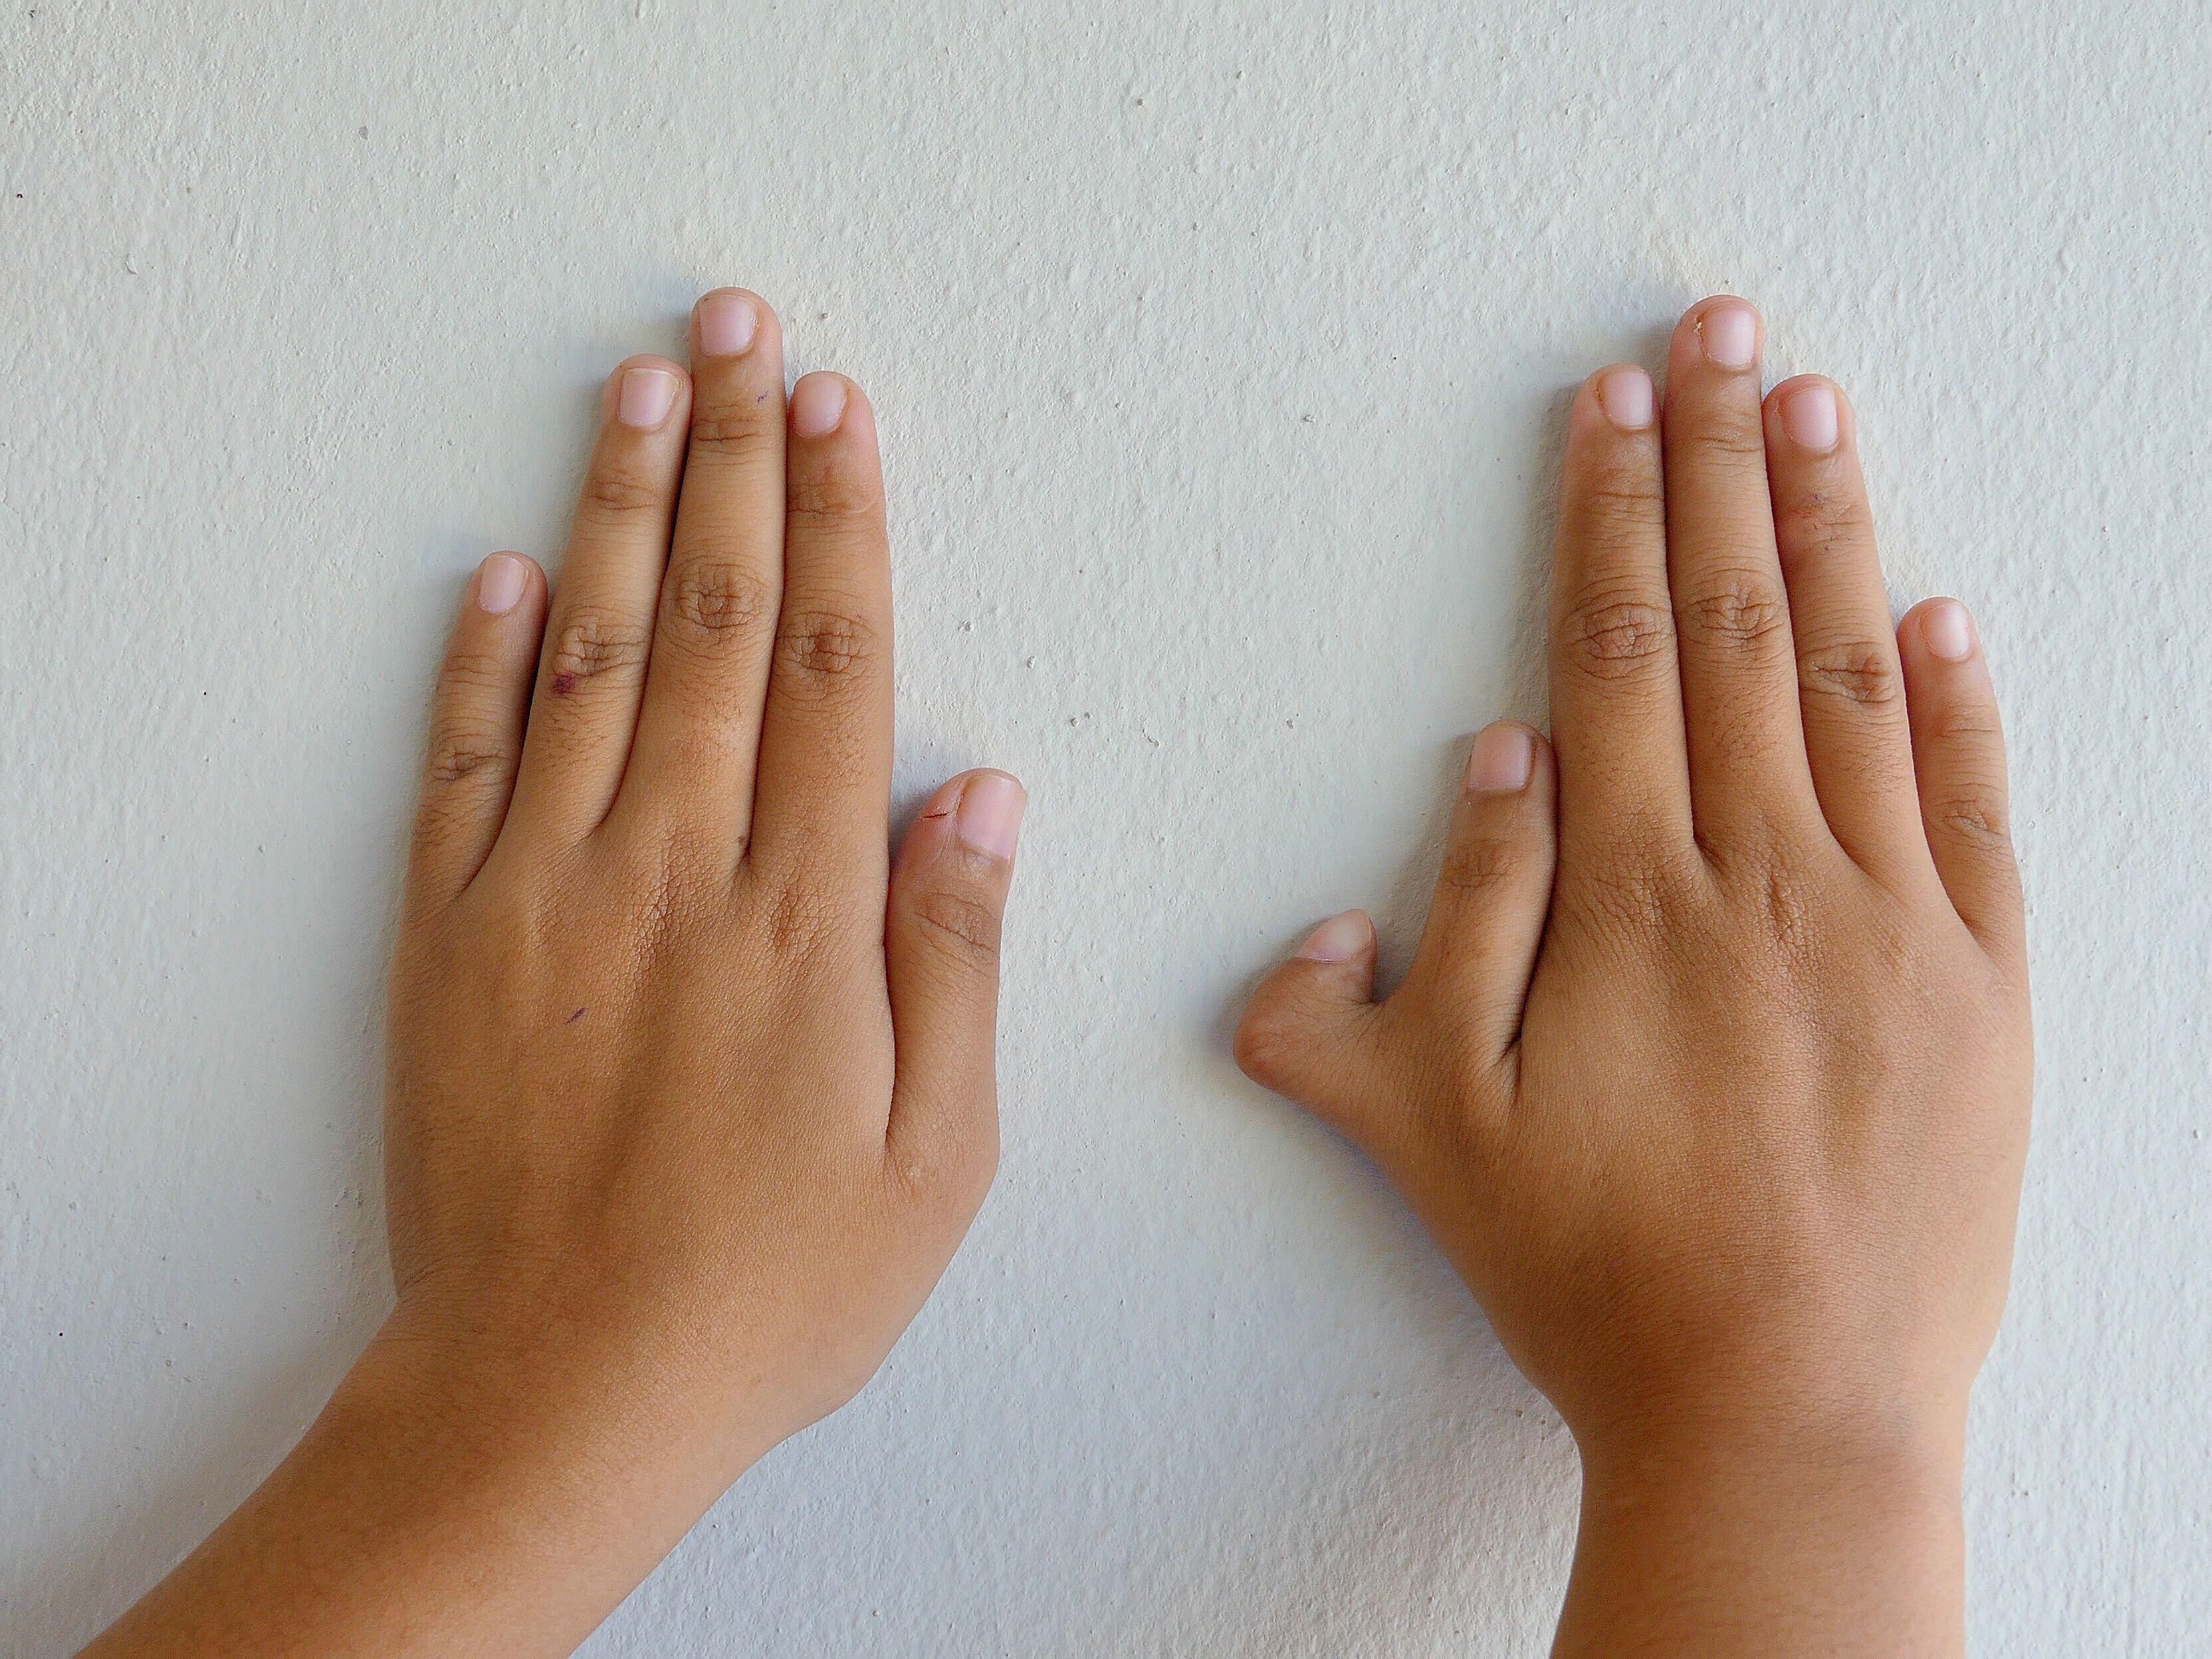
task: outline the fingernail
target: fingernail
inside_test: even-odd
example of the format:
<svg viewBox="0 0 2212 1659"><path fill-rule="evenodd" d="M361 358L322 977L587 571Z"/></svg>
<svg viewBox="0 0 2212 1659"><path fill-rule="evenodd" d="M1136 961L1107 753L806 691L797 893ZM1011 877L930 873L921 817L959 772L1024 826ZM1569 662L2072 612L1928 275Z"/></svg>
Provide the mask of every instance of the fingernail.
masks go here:
<svg viewBox="0 0 2212 1659"><path fill-rule="evenodd" d="M1365 948L1372 934L1372 924L1364 911L1355 909L1340 915L1319 926L1296 953L1296 958L1322 963L1338 963L1351 959Z"/></svg>
<svg viewBox="0 0 2212 1659"><path fill-rule="evenodd" d="M753 341L758 319L757 307L746 295L720 290L703 297L699 305L697 324L701 351L706 356L734 356L744 352Z"/></svg>
<svg viewBox="0 0 2212 1659"><path fill-rule="evenodd" d="M790 409L793 428L799 436L820 437L836 428L847 404L847 389L842 380L834 374L817 373L802 378L793 391Z"/></svg>
<svg viewBox="0 0 2212 1659"><path fill-rule="evenodd" d="M624 371L619 392L617 415L622 424L639 429L655 429L666 419L675 400L678 386L677 376L667 369L641 365Z"/></svg>
<svg viewBox="0 0 2212 1659"><path fill-rule="evenodd" d="M1608 369L1598 380L1596 391L1598 403L1609 422L1622 431L1638 431L1652 424L1655 409L1655 392L1650 377L1639 368L1623 366Z"/></svg>
<svg viewBox="0 0 2212 1659"><path fill-rule="evenodd" d="M1758 344L1757 319L1749 307L1737 301L1725 301L1709 307L1700 318L1696 330L1701 348L1707 359L1724 370L1741 371L1750 368L1756 361Z"/></svg>
<svg viewBox="0 0 2212 1659"><path fill-rule="evenodd" d="M500 552L489 556L479 567L476 585L476 602L479 609L492 616L502 616L515 607L526 590L529 578L528 562L514 554Z"/></svg>
<svg viewBox="0 0 2212 1659"><path fill-rule="evenodd" d="M1026 793L1017 781L1004 774L986 771L971 778L963 790L956 817L956 830L961 840L971 848L1001 860L1012 859L1026 803Z"/></svg>
<svg viewBox="0 0 2212 1659"><path fill-rule="evenodd" d="M1965 606L1956 600L1946 599L1932 604L1923 614L1922 628L1923 639L1931 653L1939 659L1955 663L1966 661L1973 653L1975 640L1972 621Z"/></svg>
<svg viewBox="0 0 2212 1659"><path fill-rule="evenodd" d="M1839 411L1834 390L1824 382L1813 381L1791 390L1782 401L1779 419L1785 435L1796 446L1812 453L1825 454L1835 447L1839 439Z"/></svg>
<svg viewBox="0 0 2212 1659"><path fill-rule="evenodd" d="M1477 735L1468 754L1465 778L1467 793L1480 794L1515 792L1527 787L1533 766L1533 741L1528 730L1515 723L1499 722L1485 728Z"/></svg>

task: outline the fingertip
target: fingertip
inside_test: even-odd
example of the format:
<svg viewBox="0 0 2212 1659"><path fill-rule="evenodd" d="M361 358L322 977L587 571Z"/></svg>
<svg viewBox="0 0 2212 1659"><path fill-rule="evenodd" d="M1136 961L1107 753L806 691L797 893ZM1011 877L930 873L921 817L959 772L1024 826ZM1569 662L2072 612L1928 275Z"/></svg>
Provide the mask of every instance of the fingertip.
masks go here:
<svg viewBox="0 0 2212 1659"><path fill-rule="evenodd" d="M1589 422L1627 436L1650 431L1657 422L1658 394L1650 375L1639 366L1618 362L1598 370L1586 380L1579 403L1587 412Z"/></svg>
<svg viewBox="0 0 2212 1659"><path fill-rule="evenodd" d="M900 845L893 886L910 903L915 895L957 889L999 908L1010 893L1014 860L1027 801L1027 793L1012 775L995 769L975 769L949 779L935 791L916 816Z"/></svg>
<svg viewBox="0 0 2212 1659"><path fill-rule="evenodd" d="M1001 863L1011 864L1018 848L1019 832L1029 799L1024 787L1010 774L994 769L978 769L960 775L939 797L949 799L950 827L965 850Z"/></svg>
<svg viewBox="0 0 2212 1659"><path fill-rule="evenodd" d="M1739 296L1724 293L1710 295L1693 305L1682 317L1670 344L1670 360L1701 363L1732 374L1756 368L1763 350L1763 321L1755 307Z"/></svg>
<svg viewBox="0 0 2212 1659"><path fill-rule="evenodd" d="M1970 613L1962 602L1949 597L1937 597L1922 601L1907 612L1899 627L1900 646L1943 665L1958 665L1972 660L1978 651L1978 638Z"/></svg>
<svg viewBox="0 0 2212 1659"><path fill-rule="evenodd" d="M788 402L793 434L800 438L819 440L836 434L858 439L872 435L873 423L866 398L856 384L842 374L828 371L814 371L801 377L793 387Z"/></svg>
<svg viewBox="0 0 2212 1659"><path fill-rule="evenodd" d="M1327 920L1253 990L1231 1039L1233 1059L1247 1079L1322 1114L1347 1133L1356 1133L1373 1103L1365 1085L1374 1063L1377 1006L1371 1000L1376 945L1372 921L1364 910L1351 909Z"/></svg>
<svg viewBox="0 0 2212 1659"><path fill-rule="evenodd" d="M1765 411L1772 431L1789 448L1814 458L1832 455L1849 445L1854 432L1849 402L1835 382L1822 374L1808 374L1792 377L1776 385L1765 399Z"/></svg>
<svg viewBox="0 0 2212 1659"><path fill-rule="evenodd" d="M739 357L775 343L781 337L775 310L759 294L739 287L720 287L705 293L694 306L691 336L695 355L703 357Z"/></svg>
<svg viewBox="0 0 2212 1659"><path fill-rule="evenodd" d="M1463 791L1472 796L1513 795L1526 792L1536 780L1544 746L1541 734L1522 722L1501 720L1481 729L1470 745L1463 774Z"/></svg>
<svg viewBox="0 0 2212 1659"><path fill-rule="evenodd" d="M1376 937L1371 919L1364 909L1354 908L1328 919L1318 927L1293 954L1292 960L1333 965L1354 962L1374 952Z"/></svg>
<svg viewBox="0 0 2212 1659"><path fill-rule="evenodd" d="M602 396L608 415L621 426L644 433L665 428L689 396L690 377L684 366L657 354L640 354L623 360L609 375Z"/></svg>
<svg viewBox="0 0 2212 1659"><path fill-rule="evenodd" d="M516 611L535 592L544 591L544 574L534 560L521 553L502 550L491 553L479 565L471 583L471 599L477 610L491 617L503 617Z"/></svg>

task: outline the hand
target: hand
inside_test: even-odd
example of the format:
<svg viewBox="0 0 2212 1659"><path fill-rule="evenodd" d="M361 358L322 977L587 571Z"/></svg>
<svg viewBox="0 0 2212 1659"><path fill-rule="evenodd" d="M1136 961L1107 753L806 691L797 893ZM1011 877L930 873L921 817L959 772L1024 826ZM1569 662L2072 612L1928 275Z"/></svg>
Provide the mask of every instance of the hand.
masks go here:
<svg viewBox="0 0 2212 1659"><path fill-rule="evenodd" d="M1757 317L1723 298L1693 308L1673 337L1663 413L1642 370L1604 369L1575 398L1565 458L1550 625L1553 744L1522 726L1494 725L1475 740L1425 933L1402 987L1375 1003L1373 930L1359 912L1331 921L1251 999L1236 1045L1248 1073L1328 1118L1377 1160L1451 1258L1516 1362L1557 1407L1584 1454L1584 1528L1561 1650L1622 1650L1633 1638L1783 1653L1845 1630L1885 1653L1955 1642L1957 1484L1968 1388L1995 1335L2006 1290L2027 1123L2031 1054L2020 889L2005 831L2004 761L1991 686L1964 609L1933 600L1893 628L1845 403L1830 382L1804 376L1759 398ZM1837 1579L1887 1555L1850 1523L1877 1518L1939 1581L1923 1596Z"/></svg>
<svg viewBox="0 0 2212 1659"><path fill-rule="evenodd" d="M142 1637L198 1610L223 1651L263 1651L240 1635L270 1626L269 1651L565 1651L588 1632L751 1461L848 1399L872 1375L939 1277L990 1182L996 1152L994 1054L998 936L1024 795L1004 774L973 772L943 787L887 866L892 725L890 582L875 426L860 389L835 374L809 374L786 401L778 322L757 297L726 289L703 300L694 319L694 367L635 358L612 375L557 595L529 560L495 554L473 582L441 678L391 991L386 1150L396 1311L291 1466L207 1550L281 1565L325 1504L343 1561L308 1559L258 1603L190 1567L136 1614Z"/></svg>

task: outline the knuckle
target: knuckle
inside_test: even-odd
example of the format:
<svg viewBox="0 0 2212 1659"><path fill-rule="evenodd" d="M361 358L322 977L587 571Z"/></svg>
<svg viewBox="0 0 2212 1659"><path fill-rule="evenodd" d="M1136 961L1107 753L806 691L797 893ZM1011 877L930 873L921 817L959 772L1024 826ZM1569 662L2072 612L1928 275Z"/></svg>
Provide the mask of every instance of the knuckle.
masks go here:
<svg viewBox="0 0 2212 1659"><path fill-rule="evenodd" d="M1807 871L1794 859L1775 855L1763 861L1754 878L1745 885L1759 930L1759 936L1784 960L1796 960L1808 955L1818 934L1814 917L1814 886Z"/></svg>
<svg viewBox="0 0 2212 1659"><path fill-rule="evenodd" d="M427 765L428 780L434 787L447 787L485 770L497 775L507 770L512 763L512 749L504 734L479 722L456 720L442 723L433 733Z"/></svg>
<svg viewBox="0 0 2212 1659"><path fill-rule="evenodd" d="M988 1090L978 1109L963 1111L921 1132L893 1135L889 1164L905 1195L930 1206L972 1213L980 1205L996 1176L1000 1150L995 1113Z"/></svg>
<svg viewBox="0 0 2212 1659"><path fill-rule="evenodd" d="M443 848L463 837L465 832L476 823L475 814L442 786L446 781L434 779L433 782L441 786L426 792L419 805L413 833L414 846L419 850Z"/></svg>
<svg viewBox="0 0 2212 1659"><path fill-rule="evenodd" d="M1664 528L1663 496L1657 482L1646 470L1616 465L1596 468L1574 497L1582 532L1591 539L1607 544L1629 542L1658 535Z"/></svg>
<svg viewBox="0 0 2212 1659"><path fill-rule="evenodd" d="M1689 623L1702 635L1747 654L1768 650L1787 631L1789 617L1786 602L1774 583L1764 574L1740 567L1727 570L1685 599L1683 608Z"/></svg>
<svg viewBox="0 0 2212 1659"><path fill-rule="evenodd" d="M803 696L829 696L866 677L878 664L884 648L874 625L860 617L853 608L805 610L786 617L778 641L779 666L786 671L791 685Z"/></svg>
<svg viewBox="0 0 2212 1659"><path fill-rule="evenodd" d="M655 957L691 906L693 891L679 866L653 856L633 860L615 886L621 935L642 960Z"/></svg>
<svg viewBox="0 0 2212 1659"><path fill-rule="evenodd" d="M1494 835L1466 835L1456 838L1448 846L1440 869L1440 883L1449 891L1468 898L1485 896L1510 883L1524 867L1527 850L1513 839Z"/></svg>
<svg viewBox="0 0 2212 1659"><path fill-rule="evenodd" d="M1671 644L1674 625L1667 607L1656 595L1619 586L1601 586L1577 596L1564 611L1557 635L1563 658L1592 678L1609 681L1636 678L1658 671Z"/></svg>
<svg viewBox="0 0 2212 1659"><path fill-rule="evenodd" d="M854 931L846 905L822 878L801 872L781 881L765 907L764 929L769 946L776 957L801 974L839 961L849 945ZM882 923L880 911L873 926L879 947Z"/></svg>
<svg viewBox="0 0 2212 1659"><path fill-rule="evenodd" d="M1732 472L1755 466L1764 478L1767 461L1764 429L1758 422L1723 418L1688 424L1681 437L1684 456L1692 467L1710 466ZM1670 434L1670 462L1673 458Z"/></svg>
<svg viewBox="0 0 2212 1659"><path fill-rule="evenodd" d="M611 884L619 892L633 938L650 943L688 922L719 916L730 887L726 842L702 838L674 820L641 818L608 840L606 850L614 875Z"/></svg>
<svg viewBox="0 0 2212 1659"><path fill-rule="evenodd" d="M972 966L988 966L997 960L1000 938L1000 917L996 908L969 894L935 890L915 899L911 912L927 936L939 947Z"/></svg>
<svg viewBox="0 0 2212 1659"><path fill-rule="evenodd" d="M456 650L447 656L442 674L443 688L448 695L458 692L489 693L505 696L517 675L499 653L485 651Z"/></svg>
<svg viewBox="0 0 2212 1659"><path fill-rule="evenodd" d="M680 562L669 584L665 622L672 635L682 643L717 653L735 647L757 632L771 616L774 596L764 577L742 562L723 556L697 556Z"/></svg>
<svg viewBox="0 0 2212 1659"><path fill-rule="evenodd" d="M847 526L872 520L879 504L879 489L872 477L861 476L853 468L834 464L793 473L787 485L787 514L795 526Z"/></svg>
<svg viewBox="0 0 2212 1659"><path fill-rule="evenodd" d="M780 407L771 414L767 401L750 402L741 398L701 408L694 416L689 439L694 453L747 459L770 447L771 438L781 434L781 418Z"/></svg>
<svg viewBox="0 0 2212 1659"><path fill-rule="evenodd" d="M1929 735L1939 746L1968 754L1983 750L2001 751L2002 739L2001 726L1993 706L1978 700L1960 700L1941 708L1929 721Z"/></svg>
<svg viewBox="0 0 2212 1659"><path fill-rule="evenodd" d="M1279 1088L1291 1074L1297 1044L1291 1029L1279 1017L1256 1005L1247 1009L1238 1023L1232 1041L1232 1056L1244 1075L1265 1087Z"/></svg>
<svg viewBox="0 0 2212 1659"><path fill-rule="evenodd" d="M1872 641L1856 641L1801 651L1797 659L1800 684L1811 696L1874 714L1892 712L1902 706L1903 694L1898 667L1891 653Z"/></svg>
<svg viewBox="0 0 2212 1659"><path fill-rule="evenodd" d="M1840 494L1809 489L1785 501L1775 514L1779 544L1802 557L1822 562L1848 554L1851 550L1870 544L1872 538L1872 520L1864 499L1855 492Z"/></svg>
<svg viewBox="0 0 2212 1659"><path fill-rule="evenodd" d="M996 1173L997 1152L995 1144L972 1148L958 1142L946 1147L937 1143L951 1137L909 1136L899 1138L889 1163L902 1192L911 1200L934 1206L950 1205L966 1211L976 1206Z"/></svg>
<svg viewBox="0 0 2212 1659"><path fill-rule="evenodd" d="M795 884L781 888L767 907L765 929L771 950L780 957L802 957L811 954L823 929L825 918L808 891Z"/></svg>
<svg viewBox="0 0 2212 1659"><path fill-rule="evenodd" d="M550 687L556 696L565 696L587 683L611 676L619 678L642 670L649 644L648 630L636 623L605 611L587 608L576 611L563 620L547 663Z"/></svg>
<svg viewBox="0 0 2212 1659"><path fill-rule="evenodd" d="M604 520L628 520L662 507L668 494L665 484L642 473L631 463L602 459L589 470L582 491L582 510Z"/></svg>
<svg viewBox="0 0 2212 1659"><path fill-rule="evenodd" d="M1974 792L1946 795L1938 801L1931 815L1943 834L1985 854L2010 858L2011 848L2007 816L2002 798L1992 792Z"/></svg>
<svg viewBox="0 0 2212 1659"><path fill-rule="evenodd" d="M1687 854L1660 844L1656 836L1633 836L1593 858L1579 861L1559 888L1560 902L1589 929L1602 933L1640 938L1665 933L1682 910L1690 880Z"/></svg>

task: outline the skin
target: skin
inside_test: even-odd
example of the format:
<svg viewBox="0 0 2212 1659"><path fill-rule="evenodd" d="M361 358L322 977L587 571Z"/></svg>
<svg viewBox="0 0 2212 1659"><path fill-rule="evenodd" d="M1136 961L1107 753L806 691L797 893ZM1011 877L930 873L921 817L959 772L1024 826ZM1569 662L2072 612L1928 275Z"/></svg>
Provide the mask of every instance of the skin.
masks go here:
<svg viewBox="0 0 2212 1659"><path fill-rule="evenodd" d="M695 314L692 368L641 357L612 377L558 596L528 562L495 555L473 583L441 678L391 998L386 1140L395 1311L302 1443L246 1504L89 1651L97 1654L561 1654L582 1639L750 1463L862 1386L942 1273L991 1178L997 945L1022 794L1002 773L951 780L889 859L889 576L872 416L849 381L809 375L786 404L776 320L757 297L721 290ZM2020 889L2004 830L2003 755L1988 675L1961 609L1932 601L1892 629L1845 403L1810 376L1759 396L1756 317L1724 298L1694 308L1674 338L1664 410L1638 369L1604 370L1578 394L1571 422L1551 621L1554 738L1502 724L1476 739L1426 933L1405 984L1376 1002L1373 928L1358 911L1329 921L1255 994L1236 1042L1246 1070L1343 1128L1395 1179L1576 1436L1584 1465L1582 1532L1556 1647L1560 1654L1952 1654L1961 1648L1960 1481L1967 1395L2002 1308L2027 1125L2030 1059Z"/></svg>
<svg viewBox="0 0 2212 1659"><path fill-rule="evenodd" d="M2028 1122L2031 1052L2021 888L2007 836L2004 756L1989 674L1962 607L1931 600L1892 627L1847 404L1832 383L1808 375L1759 396L1757 318L1722 296L1692 309L1671 339L1663 409L1640 369L1601 370L1576 396L1567 441L1549 625L1553 737L1500 725L1476 738L1423 940L1402 986L1374 1000L1375 934L1361 912L1334 919L1255 993L1236 1038L1244 1070L1339 1127L1388 1173L1480 1300L1504 1346L1570 1425L1583 1462L1581 1532L1554 1650L1559 1655L1939 1655L1963 1650L1960 1478L1969 1388L1994 1338L2006 1291Z"/></svg>
<svg viewBox="0 0 2212 1659"><path fill-rule="evenodd" d="M722 290L694 313L692 366L634 358L611 378L557 594L530 562L495 555L471 586L441 678L391 990L386 1140L394 1311L307 1436L251 1500L89 1651L98 1655L560 1654L579 1644L751 1462L848 1400L874 1372L945 1267L986 1191L997 1155L994 1060L998 938L1023 794L1002 773L966 773L942 787L888 859L892 726L890 581L875 426L860 389L836 375L808 375L787 399L777 319L757 296Z"/></svg>

